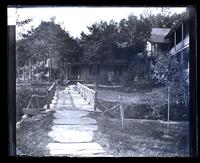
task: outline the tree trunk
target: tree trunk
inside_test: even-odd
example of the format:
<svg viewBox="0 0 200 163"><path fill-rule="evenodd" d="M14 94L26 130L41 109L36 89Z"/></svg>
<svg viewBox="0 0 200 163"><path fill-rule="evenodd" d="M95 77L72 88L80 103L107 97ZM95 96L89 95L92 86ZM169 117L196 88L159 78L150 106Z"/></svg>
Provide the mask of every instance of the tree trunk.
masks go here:
<svg viewBox="0 0 200 163"><path fill-rule="evenodd" d="M43 59L43 70L42 77L44 80L44 75L45 63L45 59Z"/></svg>
<svg viewBox="0 0 200 163"><path fill-rule="evenodd" d="M66 82L68 79L68 65L67 63L65 76Z"/></svg>
<svg viewBox="0 0 200 163"><path fill-rule="evenodd" d="M52 79L52 60L50 56L50 65L49 78L51 82Z"/></svg>

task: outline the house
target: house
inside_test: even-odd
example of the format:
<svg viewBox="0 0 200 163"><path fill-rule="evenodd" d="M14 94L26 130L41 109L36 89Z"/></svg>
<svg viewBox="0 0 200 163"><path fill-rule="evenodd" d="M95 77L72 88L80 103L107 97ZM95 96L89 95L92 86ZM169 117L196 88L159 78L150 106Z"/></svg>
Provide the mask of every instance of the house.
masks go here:
<svg viewBox="0 0 200 163"><path fill-rule="evenodd" d="M71 80L96 81L96 79L99 81L106 81L110 82L114 81L118 81L122 75L128 71L129 65L139 61L138 59L135 61L133 57L134 56L129 50L127 42L119 44L121 43L116 42L117 49L111 55L107 55L104 61L97 61L95 65L94 63L88 64L83 64L79 63L69 64L66 75L67 73L66 79ZM187 12L172 28L152 28L151 36L148 40L147 45L147 55L149 56L149 60L153 61L158 56L176 56L183 64L186 71L189 67L189 59L188 61L189 53L189 17ZM142 56L141 58L141 64L143 63ZM136 56L140 56L139 54Z"/></svg>
<svg viewBox="0 0 200 163"><path fill-rule="evenodd" d="M58 76L57 71L59 70L58 66L58 62L56 57L51 57L53 58L48 58L46 61L45 67L47 74L46 73L47 77L48 77L52 80L56 80L55 79L60 77Z"/></svg>
<svg viewBox="0 0 200 163"><path fill-rule="evenodd" d="M176 57L179 61L183 63L183 68L188 71L189 69L189 13L186 13L186 14L182 16L178 22L174 25L170 31L165 37L166 40L169 40L169 46L168 55Z"/></svg>
<svg viewBox="0 0 200 163"><path fill-rule="evenodd" d="M161 55L163 55L167 53L168 52L168 48L169 42L166 38L165 40L165 36L169 33L170 29L171 28L152 28L151 35L149 39L148 38L147 47L148 56L155 56L163 54Z"/></svg>
<svg viewBox="0 0 200 163"><path fill-rule="evenodd" d="M138 53L138 59L134 59L132 52L131 52L127 42L121 43L115 42L115 47L113 51L108 54L102 59L97 60L90 63L66 63L66 69L64 73L64 80L77 80L91 82L97 81L102 82L108 82L110 83L115 82L119 82L120 78L123 78L123 74L125 74L128 70L129 66L135 62L141 62L142 65L144 62ZM185 69L187 69L189 63L188 59L189 53L189 17L187 12L172 28L152 28L151 36L148 40L147 45L147 53L150 59L154 58L158 56L166 56L164 55L176 56L181 59L184 64ZM49 68L52 66L46 66Z"/></svg>
<svg viewBox="0 0 200 163"><path fill-rule="evenodd" d="M98 81L102 83L107 82L114 82L119 81L120 77L127 71L131 61L131 53L127 52L129 48L128 47L126 43L116 43L117 48L112 52L105 57L105 58L97 60L96 62L90 63L74 63L68 64L66 72L66 80L81 80L91 82Z"/></svg>
<svg viewBox="0 0 200 163"><path fill-rule="evenodd" d="M150 39L148 40L147 47L147 51L149 56L157 56L168 55L171 57L176 57L183 65L184 70L188 71L189 69L189 14L187 11L171 29L167 28L152 28L151 35Z"/></svg>

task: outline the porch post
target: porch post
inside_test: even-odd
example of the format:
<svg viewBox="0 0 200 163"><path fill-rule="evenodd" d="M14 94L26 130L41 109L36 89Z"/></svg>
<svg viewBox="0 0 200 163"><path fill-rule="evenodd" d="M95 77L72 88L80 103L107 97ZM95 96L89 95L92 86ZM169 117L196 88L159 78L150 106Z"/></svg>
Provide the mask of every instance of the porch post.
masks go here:
<svg viewBox="0 0 200 163"><path fill-rule="evenodd" d="M175 52L176 50L176 29L174 32L174 40Z"/></svg>
<svg viewBox="0 0 200 163"><path fill-rule="evenodd" d="M181 30L182 34L181 32L182 40L181 39L182 43L182 48L184 44L184 43L183 39L184 41L184 33L183 29L184 31L183 22L182 20ZM182 49L181 54L181 62L183 65L183 56L184 54Z"/></svg>
<svg viewBox="0 0 200 163"><path fill-rule="evenodd" d="M184 45L184 41L183 43L184 37L184 25L182 20L182 27L181 25L182 33L182 47Z"/></svg>

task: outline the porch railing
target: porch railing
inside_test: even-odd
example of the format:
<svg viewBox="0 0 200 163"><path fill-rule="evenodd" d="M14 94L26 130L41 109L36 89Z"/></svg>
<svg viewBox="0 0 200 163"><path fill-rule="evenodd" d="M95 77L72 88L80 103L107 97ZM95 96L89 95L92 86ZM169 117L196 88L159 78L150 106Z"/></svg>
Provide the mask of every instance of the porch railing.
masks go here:
<svg viewBox="0 0 200 163"><path fill-rule="evenodd" d="M77 83L77 89L79 93L89 104L94 105L94 110L96 110L96 104L97 96L97 92L80 83L78 81Z"/></svg>

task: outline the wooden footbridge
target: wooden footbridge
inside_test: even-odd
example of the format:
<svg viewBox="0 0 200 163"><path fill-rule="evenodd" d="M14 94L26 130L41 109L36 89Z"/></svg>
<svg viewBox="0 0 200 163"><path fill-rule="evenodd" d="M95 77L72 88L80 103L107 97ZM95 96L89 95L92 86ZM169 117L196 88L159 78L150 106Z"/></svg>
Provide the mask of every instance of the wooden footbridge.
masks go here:
<svg viewBox="0 0 200 163"><path fill-rule="evenodd" d="M45 96L36 95L32 95L31 99L28 105L28 107L23 109L24 114L33 116L45 111L54 111L53 115L54 117L52 129L48 134L54 141L48 143L47 147L51 156L74 156L78 157L91 156L104 156L102 157L110 156L100 144L94 141L94 132L98 129L98 125L96 120L87 115L91 112L101 112L97 107L97 91L93 90L82 84L78 82L76 85L74 84L63 87L64 86L56 86L55 81L49 88ZM33 105L32 101L35 99L46 98L46 104L43 108L39 108ZM108 109L107 108L102 114L110 110ZM111 110L117 107L110 108Z"/></svg>

